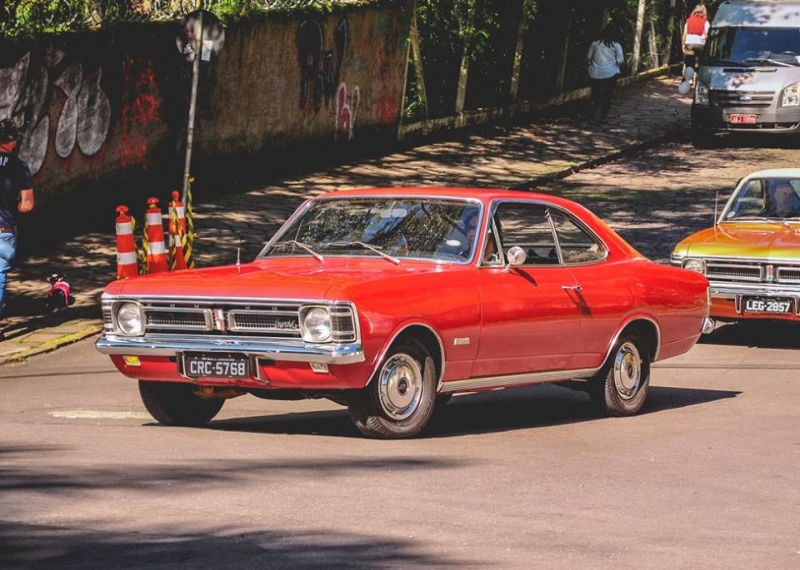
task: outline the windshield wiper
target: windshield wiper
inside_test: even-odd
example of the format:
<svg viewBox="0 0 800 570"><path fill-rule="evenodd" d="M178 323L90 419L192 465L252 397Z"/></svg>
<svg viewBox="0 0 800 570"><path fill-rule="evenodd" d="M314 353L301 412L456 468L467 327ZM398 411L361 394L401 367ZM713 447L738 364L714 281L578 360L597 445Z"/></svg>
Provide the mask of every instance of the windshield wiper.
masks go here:
<svg viewBox="0 0 800 570"><path fill-rule="evenodd" d="M327 245L330 247L350 247L357 246L371 251L375 253L397 265L399 265L401 260L384 252L379 247L359 241L350 241L348 242L332 242Z"/></svg>
<svg viewBox="0 0 800 570"><path fill-rule="evenodd" d="M320 262L324 262L324 257L315 251L308 245L304 243L294 240L284 240L272 244L272 247L280 246L291 245L295 246L305 251L311 255Z"/></svg>

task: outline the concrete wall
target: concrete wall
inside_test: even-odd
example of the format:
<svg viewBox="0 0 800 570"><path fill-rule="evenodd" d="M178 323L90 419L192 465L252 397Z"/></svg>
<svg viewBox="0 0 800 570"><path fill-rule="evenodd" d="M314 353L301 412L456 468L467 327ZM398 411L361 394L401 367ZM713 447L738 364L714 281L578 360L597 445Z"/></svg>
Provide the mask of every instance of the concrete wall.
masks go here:
<svg viewBox="0 0 800 570"><path fill-rule="evenodd" d="M344 147L368 147L396 140L403 95L410 14L406 0L390 5L356 7L325 16L301 14L227 26L224 47L212 60L201 65L195 126L192 173L217 171L228 162L261 156L260 167L269 169L271 156L285 168L287 159L301 166L311 152L333 152ZM36 41L0 44L0 118L12 117L24 126L25 136L19 152L31 165L39 203L85 188L119 187L145 173L161 187L156 190L166 198L169 188L181 188L192 68L175 43L182 29L177 24L151 23L116 27L96 32L44 37Z"/></svg>

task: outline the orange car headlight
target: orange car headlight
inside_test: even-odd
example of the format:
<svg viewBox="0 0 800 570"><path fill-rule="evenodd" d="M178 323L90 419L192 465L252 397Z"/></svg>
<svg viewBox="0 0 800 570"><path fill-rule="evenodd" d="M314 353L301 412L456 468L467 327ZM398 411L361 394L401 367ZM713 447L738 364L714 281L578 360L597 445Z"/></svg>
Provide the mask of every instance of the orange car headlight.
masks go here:
<svg viewBox="0 0 800 570"><path fill-rule="evenodd" d="M706 265L704 260L695 258L691 258L683 261L683 268L688 270L697 272L705 275L706 269Z"/></svg>

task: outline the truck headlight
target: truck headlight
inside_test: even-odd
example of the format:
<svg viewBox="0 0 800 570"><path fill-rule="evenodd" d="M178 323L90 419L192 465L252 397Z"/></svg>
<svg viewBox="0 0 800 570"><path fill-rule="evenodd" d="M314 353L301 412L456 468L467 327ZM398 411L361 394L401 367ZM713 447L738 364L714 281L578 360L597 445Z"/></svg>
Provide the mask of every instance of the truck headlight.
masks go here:
<svg viewBox="0 0 800 570"><path fill-rule="evenodd" d="M301 307L300 316L300 324L303 340L310 342L325 342L330 340L332 335L332 327L330 313L326 307L317 306Z"/></svg>
<svg viewBox="0 0 800 570"><path fill-rule="evenodd" d="M783 89L782 96L782 100L781 105L785 107L792 106L796 106L800 105L800 83L795 83Z"/></svg>
<svg viewBox="0 0 800 570"><path fill-rule="evenodd" d="M698 80L696 84L695 92L694 103L700 105L709 105L709 90L708 86Z"/></svg>
<svg viewBox="0 0 800 570"><path fill-rule="evenodd" d="M705 275L706 268L704 260L700 259L688 259L683 262L683 268L688 270L697 272Z"/></svg>
<svg viewBox="0 0 800 570"><path fill-rule="evenodd" d="M142 335L144 331L143 320L141 309L139 303L130 302L126 302L120 305L116 313L116 322L119 329L123 334L133 336Z"/></svg>

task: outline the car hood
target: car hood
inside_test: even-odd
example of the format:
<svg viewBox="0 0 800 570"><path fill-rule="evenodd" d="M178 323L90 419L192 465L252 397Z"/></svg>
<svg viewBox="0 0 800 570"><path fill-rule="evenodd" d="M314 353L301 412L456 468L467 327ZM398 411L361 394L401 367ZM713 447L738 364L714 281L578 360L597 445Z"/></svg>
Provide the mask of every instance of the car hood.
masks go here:
<svg viewBox="0 0 800 570"><path fill-rule="evenodd" d="M444 264L404 260L398 266L386 259L347 259L326 257L322 262L309 258L278 258L259 260L246 264L152 274L113 282L106 287L107 294L139 297L148 296L237 298L289 298L298 300L327 299L338 299L345 290L357 285L373 284L385 280L398 280L407 276L434 273L443 273ZM456 268L465 266L447 265Z"/></svg>
<svg viewBox="0 0 800 570"><path fill-rule="evenodd" d="M741 97L752 97L752 90L779 91L788 83L800 79L800 68L776 65L772 66L754 66L750 67L730 66L701 66L700 71L700 79L708 85L711 90L736 91L741 91ZM743 100L742 103L748 103L750 100Z"/></svg>
<svg viewBox="0 0 800 570"><path fill-rule="evenodd" d="M743 257L797 260L800 255L800 223L766 222L762 223L744 222L726 222L694 234L685 239L675 248L676 252L687 256L710 257Z"/></svg>

